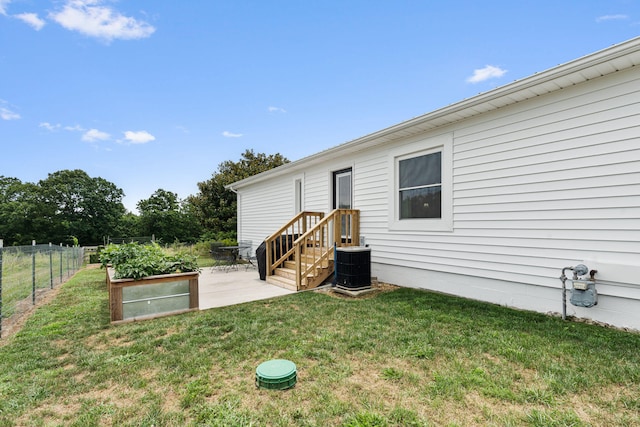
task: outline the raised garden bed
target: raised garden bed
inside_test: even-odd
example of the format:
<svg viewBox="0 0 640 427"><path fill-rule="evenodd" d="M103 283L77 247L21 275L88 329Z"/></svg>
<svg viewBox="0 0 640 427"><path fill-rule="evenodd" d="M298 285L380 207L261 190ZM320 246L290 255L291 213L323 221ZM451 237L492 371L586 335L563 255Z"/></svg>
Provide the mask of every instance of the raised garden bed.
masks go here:
<svg viewBox="0 0 640 427"><path fill-rule="evenodd" d="M111 322L121 322L146 319L195 310L199 309L198 290L199 270L195 256L186 254L168 255L156 244L142 246L134 242L120 245L109 245L100 254L102 266L106 268Z"/></svg>
<svg viewBox="0 0 640 427"><path fill-rule="evenodd" d="M146 319L196 310L199 308L198 289L198 272L179 273L149 276L139 279L114 279L115 270L108 266L107 271L107 283L109 292L110 312L110 322L120 322Z"/></svg>

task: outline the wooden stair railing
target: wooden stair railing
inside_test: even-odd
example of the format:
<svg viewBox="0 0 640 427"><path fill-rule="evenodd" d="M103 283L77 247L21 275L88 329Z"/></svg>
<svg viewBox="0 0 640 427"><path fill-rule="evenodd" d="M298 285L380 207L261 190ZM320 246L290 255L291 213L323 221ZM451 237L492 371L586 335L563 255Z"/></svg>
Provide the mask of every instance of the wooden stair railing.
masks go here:
<svg viewBox="0 0 640 427"><path fill-rule="evenodd" d="M314 288L321 284L333 273L334 265L334 246L359 246L359 211L351 209L336 209L324 217L322 213L314 212L304 212L296 216L286 225L267 239L267 273L267 280L276 273L278 269L290 271L295 270L295 290ZM304 231L297 235L296 231Z"/></svg>
<svg viewBox="0 0 640 427"><path fill-rule="evenodd" d="M324 212L311 212L303 211L298 214L278 230L265 240L266 246L266 273L267 277L273 274L274 269L282 266L286 260L290 258L293 252L293 242L301 235L302 235L317 224L324 216Z"/></svg>

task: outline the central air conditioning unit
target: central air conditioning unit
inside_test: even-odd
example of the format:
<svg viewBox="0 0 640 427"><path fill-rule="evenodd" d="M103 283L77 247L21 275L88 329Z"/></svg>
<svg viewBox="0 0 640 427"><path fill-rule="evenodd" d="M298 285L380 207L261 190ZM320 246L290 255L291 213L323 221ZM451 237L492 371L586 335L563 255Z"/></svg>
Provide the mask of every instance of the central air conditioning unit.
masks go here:
<svg viewBox="0 0 640 427"><path fill-rule="evenodd" d="M369 247L359 246L341 247L336 248L335 272L336 287L351 291L357 291L371 289L371 251Z"/></svg>

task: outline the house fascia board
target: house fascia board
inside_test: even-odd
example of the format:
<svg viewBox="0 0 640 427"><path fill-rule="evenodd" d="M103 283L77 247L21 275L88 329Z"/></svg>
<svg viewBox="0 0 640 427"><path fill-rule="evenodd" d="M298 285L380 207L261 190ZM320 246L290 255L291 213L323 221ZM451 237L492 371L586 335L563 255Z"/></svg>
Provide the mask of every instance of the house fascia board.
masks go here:
<svg viewBox="0 0 640 427"><path fill-rule="evenodd" d="M234 191L253 184L294 171L299 171L319 163L389 142L396 139L410 136L453 123L478 115L572 86L640 64L640 36L621 43L511 83L389 127L270 170L231 184L225 187Z"/></svg>

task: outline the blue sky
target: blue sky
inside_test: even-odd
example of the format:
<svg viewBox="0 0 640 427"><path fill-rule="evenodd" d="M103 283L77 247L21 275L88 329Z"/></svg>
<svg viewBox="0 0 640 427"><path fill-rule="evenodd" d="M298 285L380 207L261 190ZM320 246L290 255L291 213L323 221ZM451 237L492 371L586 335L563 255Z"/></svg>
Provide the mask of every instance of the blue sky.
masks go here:
<svg viewBox="0 0 640 427"><path fill-rule="evenodd" d="M197 183L209 179L223 160L238 160L246 148L269 154L280 153L293 161L638 36L640 32L640 0L437 1L433 0L204 0L0 0L0 174L33 183L46 178L49 173L65 169L82 169L91 176L107 179L125 191L124 205L130 210L160 188L177 193L181 199L197 192Z"/></svg>

